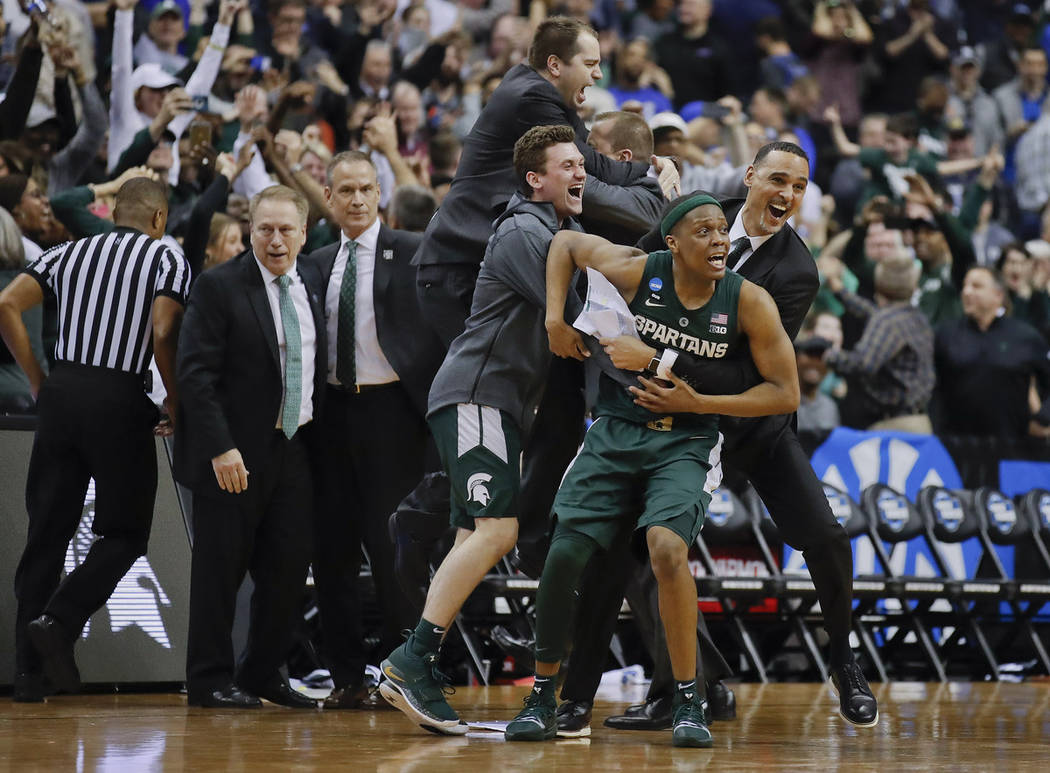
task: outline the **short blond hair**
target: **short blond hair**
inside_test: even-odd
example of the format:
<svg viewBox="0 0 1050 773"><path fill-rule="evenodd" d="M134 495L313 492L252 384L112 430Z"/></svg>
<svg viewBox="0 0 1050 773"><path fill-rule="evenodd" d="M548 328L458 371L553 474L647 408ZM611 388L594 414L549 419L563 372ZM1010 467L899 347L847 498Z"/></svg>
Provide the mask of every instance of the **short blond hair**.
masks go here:
<svg viewBox="0 0 1050 773"><path fill-rule="evenodd" d="M266 188L251 198L249 209L249 216L250 222L254 223L256 212L260 203L267 200L291 202L295 207L299 216L301 223L305 225L308 218L309 206L305 197L298 191L286 186L277 184Z"/></svg>

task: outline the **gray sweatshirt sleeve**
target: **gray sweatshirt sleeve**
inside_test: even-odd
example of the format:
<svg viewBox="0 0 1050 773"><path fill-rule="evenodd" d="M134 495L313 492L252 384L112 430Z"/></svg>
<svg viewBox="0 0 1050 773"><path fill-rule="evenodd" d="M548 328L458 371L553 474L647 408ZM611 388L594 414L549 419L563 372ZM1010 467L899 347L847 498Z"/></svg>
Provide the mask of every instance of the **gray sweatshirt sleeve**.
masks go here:
<svg viewBox="0 0 1050 773"><path fill-rule="evenodd" d="M486 258L487 269L494 276L531 303L542 309L546 303L546 256L550 239L516 223L516 227L507 231L503 237Z"/></svg>
<svg viewBox="0 0 1050 773"><path fill-rule="evenodd" d="M546 309L546 259L551 240L550 232L518 226L504 235L499 244L486 258L486 270L528 301L541 309ZM566 319L571 323L582 309L583 304L575 290L570 290L565 307Z"/></svg>

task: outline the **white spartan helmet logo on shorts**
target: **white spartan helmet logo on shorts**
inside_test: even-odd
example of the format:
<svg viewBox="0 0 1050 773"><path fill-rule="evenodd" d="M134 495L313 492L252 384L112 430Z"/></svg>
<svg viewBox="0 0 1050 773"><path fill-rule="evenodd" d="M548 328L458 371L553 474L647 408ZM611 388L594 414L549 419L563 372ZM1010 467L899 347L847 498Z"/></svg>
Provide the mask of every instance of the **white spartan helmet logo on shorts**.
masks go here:
<svg viewBox="0 0 1050 773"><path fill-rule="evenodd" d="M492 476L486 473L475 473L469 477L467 483L468 501L475 501L480 503L482 507L486 507L491 498L490 494L485 484L492 480Z"/></svg>

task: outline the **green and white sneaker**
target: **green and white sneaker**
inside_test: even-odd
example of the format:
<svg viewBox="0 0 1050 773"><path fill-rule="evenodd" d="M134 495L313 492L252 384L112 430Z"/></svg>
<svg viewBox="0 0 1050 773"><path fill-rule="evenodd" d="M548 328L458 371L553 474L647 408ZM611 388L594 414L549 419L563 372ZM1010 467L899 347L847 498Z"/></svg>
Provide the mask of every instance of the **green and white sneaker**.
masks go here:
<svg viewBox="0 0 1050 773"><path fill-rule="evenodd" d="M448 735L465 735L469 729L444 698L446 693L455 692L447 685L448 679L437 668L438 653L428 653L422 657L413 653L406 642L393 651L380 665L384 678L378 689L385 700L402 712L422 728L431 732Z"/></svg>
<svg viewBox="0 0 1050 773"><path fill-rule="evenodd" d="M555 739L557 733L556 703L553 699L545 700L535 692L531 692L524 700L524 708L508 725L505 731L505 741L539 741Z"/></svg>
<svg viewBox="0 0 1050 773"><path fill-rule="evenodd" d="M672 713L673 720L672 731L672 744L676 747L710 748L713 744L713 738L706 722L706 701L702 701L695 691L683 694L679 691L675 691Z"/></svg>

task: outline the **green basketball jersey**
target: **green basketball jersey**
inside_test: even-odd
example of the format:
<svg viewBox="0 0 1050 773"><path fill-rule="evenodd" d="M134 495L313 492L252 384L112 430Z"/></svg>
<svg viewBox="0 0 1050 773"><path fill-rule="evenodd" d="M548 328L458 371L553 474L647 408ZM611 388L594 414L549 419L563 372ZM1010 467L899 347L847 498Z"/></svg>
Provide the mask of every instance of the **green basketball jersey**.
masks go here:
<svg viewBox="0 0 1050 773"><path fill-rule="evenodd" d="M649 253L642 281L629 307L634 314L636 329L642 341L659 350L670 348L705 359L724 359L739 347L738 302L743 279L739 274L727 270L723 279L717 281L712 298L700 309L688 310L682 305L674 289L673 259L669 250ZM635 404L631 393L604 374L600 379L599 396L594 411L596 416L614 416L631 422L648 424L653 430L668 430L679 427L716 429L718 419L717 415L681 414L661 416Z"/></svg>

